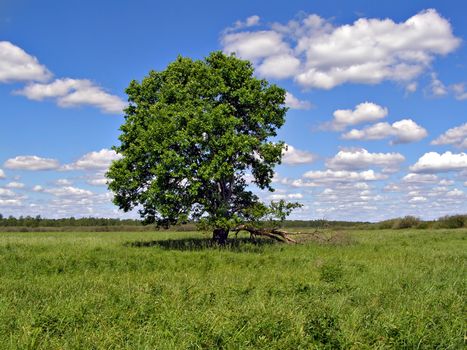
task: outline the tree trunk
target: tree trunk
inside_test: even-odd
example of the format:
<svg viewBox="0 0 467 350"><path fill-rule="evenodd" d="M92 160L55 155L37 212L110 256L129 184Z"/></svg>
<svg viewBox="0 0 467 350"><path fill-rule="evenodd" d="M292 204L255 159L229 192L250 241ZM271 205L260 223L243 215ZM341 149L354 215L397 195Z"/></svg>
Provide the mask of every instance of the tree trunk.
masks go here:
<svg viewBox="0 0 467 350"><path fill-rule="evenodd" d="M221 245L225 245L229 232L229 230L220 228L217 228L213 230L213 240L217 243Z"/></svg>

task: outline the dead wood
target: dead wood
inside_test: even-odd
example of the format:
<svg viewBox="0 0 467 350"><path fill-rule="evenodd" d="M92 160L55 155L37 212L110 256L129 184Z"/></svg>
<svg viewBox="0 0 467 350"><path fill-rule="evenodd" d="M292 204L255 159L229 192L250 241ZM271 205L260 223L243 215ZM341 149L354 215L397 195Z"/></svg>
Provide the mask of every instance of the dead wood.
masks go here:
<svg viewBox="0 0 467 350"><path fill-rule="evenodd" d="M256 236L265 236L276 240L285 243L298 243L297 241L289 237L289 235L294 234L301 234L299 233L292 233L277 229L260 228L256 228L251 226L245 225L240 225L231 231L238 233L240 231L248 231L253 239Z"/></svg>

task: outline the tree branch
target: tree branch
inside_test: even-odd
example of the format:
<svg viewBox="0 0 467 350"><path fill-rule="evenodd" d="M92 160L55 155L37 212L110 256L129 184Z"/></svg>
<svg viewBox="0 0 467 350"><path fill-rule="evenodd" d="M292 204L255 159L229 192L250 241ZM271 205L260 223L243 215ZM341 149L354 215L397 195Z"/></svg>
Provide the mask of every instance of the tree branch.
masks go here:
<svg viewBox="0 0 467 350"><path fill-rule="evenodd" d="M238 226L232 230L233 232L246 231L252 235L265 236L276 240L285 243L296 243L298 242L288 236L290 233L282 230L276 229L269 229L257 228L243 224ZM298 233L293 233L296 234Z"/></svg>

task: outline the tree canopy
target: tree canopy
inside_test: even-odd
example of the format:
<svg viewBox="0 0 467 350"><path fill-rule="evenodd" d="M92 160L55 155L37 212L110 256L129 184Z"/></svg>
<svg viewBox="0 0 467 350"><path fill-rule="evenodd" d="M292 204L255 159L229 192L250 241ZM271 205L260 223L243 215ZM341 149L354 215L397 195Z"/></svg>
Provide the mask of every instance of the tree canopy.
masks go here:
<svg viewBox="0 0 467 350"><path fill-rule="evenodd" d="M285 123L285 90L254 76L254 68L250 62L219 52L213 52L202 61L179 57L162 71L152 71L140 82L133 80L126 90L130 104L126 109L125 121L121 128L120 145L112 148L123 157L113 162L107 174L110 189L114 194L114 203L126 212L136 207L146 223L154 223L165 226L191 220L203 223L214 229L214 235L220 242L225 241L229 231L261 215L269 215L277 209L268 209L250 189L247 177L252 179L252 183L261 189L273 190L271 186L275 166L280 162L285 143L274 140L277 130ZM282 208L292 208L282 203Z"/></svg>

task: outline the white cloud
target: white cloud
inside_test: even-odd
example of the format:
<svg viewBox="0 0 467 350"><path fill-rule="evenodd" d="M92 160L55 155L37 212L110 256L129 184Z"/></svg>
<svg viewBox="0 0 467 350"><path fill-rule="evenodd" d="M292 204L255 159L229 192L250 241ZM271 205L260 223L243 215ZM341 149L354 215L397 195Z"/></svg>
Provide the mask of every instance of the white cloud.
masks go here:
<svg viewBox="0 0 467 350"><path fill-rule="evenodd" d="M441 180L440 180L439 184L443 186L448 186L454 184L454 181L453 180L443 179Z"/></svg>
<svg viewBox="0 0 467 350"><path fill-rule="evenodd" d="M405 160L405 157L399 153L371 153L364 149L355 149L353 150L341 150L332 158L326 161L326 166L331 169L336 170L359 170L366 169L371 166L378 166L383 167L385 171L392 171L397 170L399 164Z"/></svg>
<svg viewBox="0 0 467 350"><path fill-rule="evenodd" d="M446 193L447 196L452 197L460 197L464 195L464 192L456 188Z"/></svg>
<svg viewBox="0 0 467 350"><path fill-rule="evenodd" d="M0 199L0 206L20 206L22 203L22 201L18 199Z"/></svg>
<svg viewBox="0 0 467 350"><path fill-rule="evenodd" d="M272 78L277 79L283 79L287 78L292 77L299 71L300 64L300 60L292 55L288 53L280 54L266 58L257 69L258 73L263 76Z"/></svg>
<svg viewBox="0 0 467 350"><path fill-rule="evenodd" d="M0 179L4 179L6 176L3 170L1 168L0 170Z"/></svg>
<svg viewBox="0 0 467 350"><path fill-rule="evenodd" d="M459 84L455 84L451 85L451 89L453 90L455 97L458 100L463 100L467 99L467 93L465 90L465 84L463 83L457 83Z"/></svg>
<svg viewBox="0 0 467 350"><path fill-rule="evenodd" d="M32 190L35 192L43 192L44 190L44 188L40 185L35 185Z"/></svg>
<svg viewBox="0 0 467 350"><path fill-rule="evenodd" d="M405 88L407 93L412 93L416 91L418 86L417 82L412 82L408 84L407 84Z"/></svg>
<svg viewBox="0 0 467 350"><path fill-rule="evenodd" d="M11 182L6 185L7 189L8 188L20 189L25 187L24 183L17 182L13 181L15 182Z"/></svg>
<svg viewBox="0 0 467 350"><path fill-rule="evenodd" d="M5 189L0 187L0 197L14 197L15 195L16 194L12 191L8 189Z"/></svg>
<svg viewBox="0 0 467 350"><path fill-rule="evenodd" d="M313 153L306 151L300 150L290 145L286 145L287 149L283 151L282 162L283 164L290 165L294 165L307 164L311 163L315 161L316 157Z"/></svg>
<svg viewBox="0 0 467 350"><path fill-rule="evenodd" d="M26 96L27 98L40 101L49 98L56 99L57 104L62 107L75 107L85 105L93 106L100 109L102 112L109 113L120 114L126 105L118 96L110 94L89 80L85 79L77 79L66 78L62 79L57 79L50 83L35 83L29 84L24 88L15 92L15 93Z"/></svg>
<svg viewBox="0 0 467 350"><path fill-rule="evenodd" d="M437 182L439 178L435 175L431 174L422 174L410 173L403 177L402 181L408 183L430 183Z"/></svg>
<svg viewBox="0 0 467 350"><path fill-rule="evenodd" d="M288 194L273 194L269 196L269 199L272 200L291 199L302 199L303 197L304 196L300 193L292 193Z"/></svg>
<svg viewBox="0 0 467 350"><path fill-rule="evenodd" d="M448 90L446 86L437 78L437 74L435 73L431 73L431 82L428 89L430 95L434 96L435 97L439 97L444 96L448 94Z"/></svg>
<svg viewBox="0 0 467 350"><path fill-rule="evenodd" d="M253 15L249 17L244 21L239 21L241 20L236 21L233 27L227 28L226 33L236 30L252 27L258 25L260 22L260 17L256 15Z"/></svg>
<svg viewBox="0 0 467 350"><path fill-rule="evenodd" d="M437 55L445 55L455 50L462 41L453 35L451 24L433 9L420 12L403 22L397 23L390 19L362 18L351 24L337 26L314 14L305 17L301 20L294 20L285 25L281 24L273 24L270 30L237 32L224 34L221 40L225 53L236 52L238 56L254 61L261 72L261 65L266 63L267 68L263 68L262 73L272 77L288 77L293 74L295 80L304 87L327 89L346 83L376 84L386 80L402 82L409 86L423 72L429 69L432 62ZM282 56L288 58L275 69L267 60L280 60L272 57ZM285 73L281 71L284 66L288 67Z"/></svg>
<svg viewBox="0 0 467 350"><path fill-rule="evenodd" d="M226 53L235 53L242 58L254 61L259 59L277 55L287 54L291 51L288 45L282 41L282 35L273 31L259 31L257 32L246 32L225 34L222 39L222 44Z"/></svg>
<svg viewBox="0 0 467 350"><path fill-rule="evenodd" d="M107 183L108 179L105 177L106 169L103 169L87 176L86 183L93 186L103 186L107 185ZM244 177L248 178L246 179L247 183L252 183L253 177L251 174L247 174L249 175Z"/></svg>
<svg viewBox="0 0 467 350"><path fill-rule="evenodd" d="M371 102L364 102L357 105L354 110L348 109L341 109L334 111L333 116L334 118L328 126L334 130L343 130L348 126L362 123L376 121L385 117L388 113L388 109L381 106Z"/></svg>
<svg viewBox="0 0 467 350"><path fill-rule="evenodd" d="M7 41L0 41L0 82L29 81L47 81L52 75L45 66L41 65L36 58L28 54L22 49Z"/></svg>
<svg viewBox="0 0 467 350"><path fill-rule="evenodd" d="M250 27L256 25L258 25L260 20L260 17L256 15L254 15L247 18L245 24L246 27Z"/></svg>
<svg viewBox="0 0 467 350"><path fill-rule="evenodd" d="M377 140L391 137L392 139L391 144L395 144L408 143L418 141L424 138L428 135L427 131L421 126L417 124L411 119L404 119L394 122L392 125L386 122L377 123L361 130L357 129L353 129L341 136L345 139L358 140Z"/></svg>
<svg viewBox="0 0 467 350"><path fill-rule="evenodd" d="M410 203L423 202L427 201L427 198L422 196L414 196L416 197L412 197L409 201Z"/></svg>
<svg viewBox="0 0 467 350"><path fill-rule="evenodd" d="M33 170L31 171L40 170L53 170L59 168L59 163L56 159L37 157L39 156L19 156L7 160L4 164L5 168L19 170Z"/></svg>
<svg viewBox="0 0 467 350"><path fill-rule="evenodd" d="M93 195L93 192L84 189L78 188L71 186L65 186L61 187L47 189L43 189L43 192L51 194L55 196L62 197L89 197Z"/></svg>
<svg viewBox="0 0 467 350"><path fill-rule="evenodd" d="M432 173L454 171L467 170L467 154L465 153L454 154L448 151L442 154L435 152L430 152L426 153L412 166L410 168L411 171L419 173Z"/></svg>
<svg viewBox="0 0 467 350"><path fill-rule="evenodd" d="M104 149L97 151L89 152L73 163L64 165L62 170L78 170L101 169L107 169L110 165L112 161L121 158L115 151L108 149Z"/></svg>
<svg viewBox="0 0 467 350"><path fill-rule="evenodd" d="M86 181L89 185L96 186L103 186L107 185L107 181L109 181L105 178L93 178Z"/></svg>
<svg viewBox="0 0 467 350"><path fill-rule="evenodd" d="M68 186L72 185L72 181L71 181L67 179L58 179L57 181L56 179L56 184L60 186Z"/></svg>
<svg viewBox="0 0 467 350"><path fill-rule="evenodd" d="M467 122L465 124L449 129L443 134L436 139L431 142L432 145L443 145L450 144L454 145L459 148L467 148Z"/></svg>
<svg viewBox="0 0 467 350"><path fill-rule="evenodd" d="M308 101L304 101L300 100L293 95L287 91L285 101L286 106L292 109L303 110L308 110L312 108L312 104Z"/></svg>
<svg viewBox="0 0 467 350"><path fill-rule="evenodd" d="M383 179L387 178L387 176L380 174L376 173L372 170L368 170L360 172L356 172L343 170L336 171L328 169L324 171L310 171L306 172L303 176L304 178L316 181L325 182L332 182L339 181L337 182L360 181L371 181Z"/></svg>

